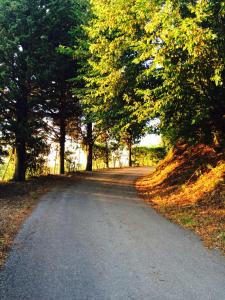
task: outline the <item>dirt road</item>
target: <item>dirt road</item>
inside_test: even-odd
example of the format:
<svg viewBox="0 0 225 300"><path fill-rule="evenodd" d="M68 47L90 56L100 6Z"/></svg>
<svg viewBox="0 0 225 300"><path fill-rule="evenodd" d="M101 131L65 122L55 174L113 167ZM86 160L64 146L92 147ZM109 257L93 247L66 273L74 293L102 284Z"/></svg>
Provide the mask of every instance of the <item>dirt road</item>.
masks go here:
<svg viewBox="0 0 225 300"><path fill-rule="evenodd" d="M136 178L150 171L145 168L133 168L90 173L85 175L73 185L62 190L56 189L45 196L31 216L27 220L16 238L14 247L4 269L0 274L0 299L14 300L19 299L44 300L55 299L65 300L69 299L82 300L88 299L95 300L112 299L118 300L135 299L168 300L192 300L225 300L225 259L215 252L205 249L200 241L194 234L171 223L158 215L138 197L133 184Z"/></svg>

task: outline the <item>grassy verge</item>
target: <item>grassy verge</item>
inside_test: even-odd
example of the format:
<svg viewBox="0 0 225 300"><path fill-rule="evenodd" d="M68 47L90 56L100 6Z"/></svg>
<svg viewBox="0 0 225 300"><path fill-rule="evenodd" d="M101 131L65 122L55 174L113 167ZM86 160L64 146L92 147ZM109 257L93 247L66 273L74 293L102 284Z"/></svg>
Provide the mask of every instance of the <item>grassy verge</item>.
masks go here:
<svg viewBox="0 0 225 300"><path fill-rule="evenodd" d="M199 145L195 147L189 147L186 145L180 145L175 149L173 149L152 174L137 181L137 188L146 201L152 205L156 210L172 221L193 230L200 235L206 246L219 249L225 254L225 165L224 153L217 153L211 148L204 145Z"/></svg>
<svg viewBox="0 0 225 300"><path fill-rule="evenodd" d="M65 176L45 176L29 180L23 183L7 182L0 182L0 267L2 266L7 256L12 245L13 240L20 227L24 221L29 215L32 211L38 202L41 196L50 191L53 187L58 186L63 187L71 183L72 178Z"/></svg>

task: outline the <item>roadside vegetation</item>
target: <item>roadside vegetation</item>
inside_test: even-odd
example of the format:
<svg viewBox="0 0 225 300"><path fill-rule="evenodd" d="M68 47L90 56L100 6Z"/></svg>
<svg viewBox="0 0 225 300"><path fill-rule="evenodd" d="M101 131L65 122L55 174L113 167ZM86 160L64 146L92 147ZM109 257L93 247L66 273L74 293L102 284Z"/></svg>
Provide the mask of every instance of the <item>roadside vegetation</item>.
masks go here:
<svg viewBox="0 0 225 300"><path fill-rule="evenodd" d="M158 163L160 161L165 157L167 152L165 147L161 146L152 147L138 146L140 147L135 146L132 150L132 154L133 164L136 166L156 166Z"/></svg>
<svg viewBox="0 0 225 300"><path fill-rule="evenodd" d="M211 147L201 144L191 147L186 144L180 144L172 149L164 160L159 164L154 172L150 175L137 181L136 185L139 191L141 196L157 210L171 220L187 228L192 229L201 237L207 246L219 249L225 254L225 185L224 181L225 177L225 153L217 152Z"/></svg>

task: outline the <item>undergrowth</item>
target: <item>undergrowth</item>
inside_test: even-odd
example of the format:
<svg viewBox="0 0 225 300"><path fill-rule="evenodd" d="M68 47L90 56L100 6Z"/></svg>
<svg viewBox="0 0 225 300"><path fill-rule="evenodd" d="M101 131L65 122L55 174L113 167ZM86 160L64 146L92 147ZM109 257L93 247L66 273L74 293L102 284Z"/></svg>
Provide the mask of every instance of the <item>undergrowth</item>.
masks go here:
<svg viewBox="0 0 225 300"><path fill-rule="evenodd" d="M171 220L188 228L192 229L201 236L207 246L221 249L225 255L225 158L223 152L218 153L212 148L203 144L195 146L179 145L170 151L165 159L159 164L154 173L137 181L137 187L143 197L158 211Z"/></svg>

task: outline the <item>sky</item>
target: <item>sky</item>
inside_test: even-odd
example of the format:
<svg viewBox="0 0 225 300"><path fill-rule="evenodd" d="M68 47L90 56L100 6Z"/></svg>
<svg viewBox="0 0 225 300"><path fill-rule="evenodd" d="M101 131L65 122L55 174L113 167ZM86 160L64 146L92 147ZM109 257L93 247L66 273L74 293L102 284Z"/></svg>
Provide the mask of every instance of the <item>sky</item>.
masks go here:
<svg viewBox="0 0 225 300"><path fill-rule="evenodd" d="M143 146L156 146L160 144L161 142L161 137L159 135L153 134L147 134L147 135L143 137L138 145Z"/></svg>

